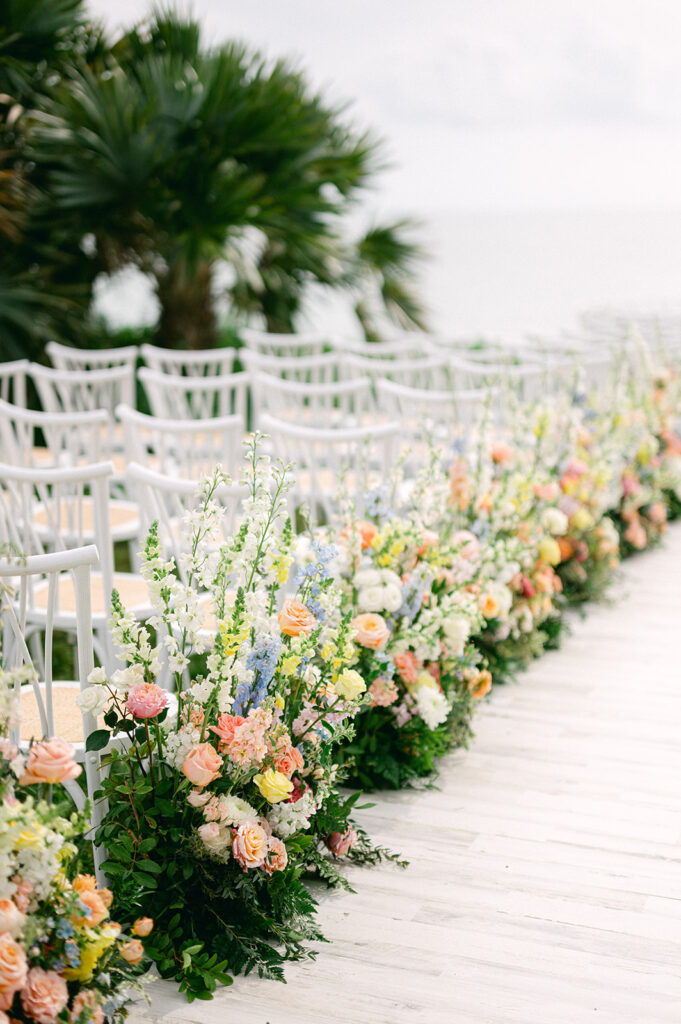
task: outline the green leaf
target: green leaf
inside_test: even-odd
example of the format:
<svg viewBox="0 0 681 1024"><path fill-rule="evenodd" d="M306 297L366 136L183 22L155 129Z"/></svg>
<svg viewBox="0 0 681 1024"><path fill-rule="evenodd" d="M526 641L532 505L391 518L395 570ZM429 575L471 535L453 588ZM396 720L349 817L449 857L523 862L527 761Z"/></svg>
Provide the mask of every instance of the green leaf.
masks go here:
<svg viewBox="0 0 681 1024"><path fill-rule="evenodd" d="M98 751L103 749L108 743L111 735L108 729L101 729L93 732L88 735L85 748L87 752Z"/></svg>

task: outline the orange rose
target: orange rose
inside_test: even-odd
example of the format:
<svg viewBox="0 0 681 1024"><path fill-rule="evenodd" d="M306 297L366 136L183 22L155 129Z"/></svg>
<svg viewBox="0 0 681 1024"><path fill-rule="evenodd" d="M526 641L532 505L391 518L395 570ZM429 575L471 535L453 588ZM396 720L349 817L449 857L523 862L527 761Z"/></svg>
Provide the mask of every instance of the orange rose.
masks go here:
<svg viewBox="0 0 681 1024"><path fill-rule="evenodd" d="M356 632L356 641L361 646L375 650L384 646L390 636L390 631L385 621L381 615L374 613L365 613L357 616L353 619L351 624Z"/></svg>
<svg viewBox="0 0 681 1024"><path fill-rule="evenodd" d="M86 890L79 893L79 901L89 910L89 914L83 912L82 916L74 916L72 920L77 927L96 926L100 924L108 915L108 911L101 898L97 892L90 890Z"/></svg>
<svg viewBox="0 0 681 1024"><path fill-rule="evenodd" d="M154 920L146 916L135 920L131 930L133 935L141 937L147 937L153 929L154 925Z"/></svg>
<svg viewBox="0 0 681 1024"><path fill-rule="evenodd" d="M307 607L300 602L293 599L287 599L284 604L279 614L278 620L282 633L294 637L311 633L316 624L316 619Z"/></svg>
<svg viewBox="0 0 681 1024"><path fill-rule="evenodd" d="M95 891L97 888L97 884L95 876L87 874L80 874L72 881L72 887L76 892L81 893L88 891Z"/></svg>
<svg viewBox="0 0 681 1024"><path fill-rule="evenodd" d="M28 966L26 956L23 948L8 932L0 933L0 1009L5 1010L10 1009L15 993L24 987L28 973Z"/></svg>
<svg viewBox="0 0 681 1024"><path fill-rule="evenodd" d="M25 773L20 780L21 785L44 783L53 784L75 779L82 773L82 767L74 761L74 750L70 743L58 738L46 740L31 747L27 760Z"/></svg>
<svg viewBox="0 0 681 1024"><path fill-rule="evenodd" d="M209 743L204 742L193 748L187 756L182 767L182 772L189 781L196 787L203 788L219 776L223 760Z"/></svg>
<svg viewBox="0 0 681 1024"><path fill-rule="evenodd" d="M570 539L564 536L556 537L560 553L560 561L565 562L571 557L574 552L574 548Z"/></svg>
<svg viewBox="0 0 681 1024"><path fill-rule="evenodd" d="M144 957L144 948L139 939L132 939L123 945L120 950L120 954L129 964L134 965L138 964Z"/></svg>
<svg viewBox="0 0 681 1024"><path fill-rule="evenodd" d="M492 685L492 678L491 673L487 670L483 670L478 673L476 677L468 682L468 689L475 700L481 699L490 692Z"/></svg>

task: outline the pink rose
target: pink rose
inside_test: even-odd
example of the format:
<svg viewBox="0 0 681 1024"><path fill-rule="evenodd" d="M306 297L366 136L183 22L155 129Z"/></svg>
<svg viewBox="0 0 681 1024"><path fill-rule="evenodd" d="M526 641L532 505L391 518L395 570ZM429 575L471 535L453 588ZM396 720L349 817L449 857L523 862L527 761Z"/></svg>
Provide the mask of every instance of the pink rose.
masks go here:
<svg viewBox="0 0 681 1024"><path fill-rule="evenodd" d="M452 538L452 543L459 549L458 553L460 557L467 561L471 560L477 556L479 552L480 546L478 538L469 530L463 529L455 532Z"/></svg>
<svg viewBox="0 0 681 1024"><path fill-rule="evenodd" d="M55 971L46 971L38 967L33 967L28 973L27 981L21 993L21 1002L25 1013L39 1024L55 1024L59 1014L68 1003L68 991L65 979Z"/></svg>
<svg viewBox="0 0 681 1024"><path fill-rule="evenodd" d="M81 990L74 998L70 1013L70 1024L78 1024L79 1018L85 1014L84 1019L90 1022L90 1024L104 1024L104 1016L103 1011L98 1001L97 994L92 990Z"/></svg>
<svg viewBox="0 0 681 1024"><path fill-rule="evenodd" d="M381 615L374 613L364 613L355 617L351 624L356 632L356 640L359 645L367 648L376 650L384 646L390 636L390 631L385 621Z"/></svg>
<svg viewBox="0 0 681 1024"><path fill-rule="evenodd" d="M155 718L165 709L168 703L168 693L156 684L150 683L141 683L132 687L129 692L126 703L126 708L135 717L139 719Z"/></svg>
<svg viewBox="0 0 681 1024"><path fill-rule="evenodd" d="M211 799L209 793L202 792L198 790L191 790L187 797L188 803L193 807L198 808L202 807Z"/></svg>
<svg viewBox="0 0 681 1024"><path fill-rule="evenodd" d="M346 856L355 843L358 837L357 832L352 828L348 828L343 834L337 831L333 832L326 838L325 843L327 847L333 854L336 858Z"/></svg>
<svg viewBox="0 0 681 1024"><path fill-rule="evenodd" d="M263 865L264 871L271 876L274 872L283 870L287 866L288 860L288 856L285 844L279 839L273 836L269 839L266 857Z"/></svg>
<svg viewBox="0 0 681 1024"><path fill-rule="evenodd" d="M32 746L29 753L24 774L20 780L20 785L28 785L42 783L55 784L75 779L82 773L82 767L74 761L74 750L71 744L62 739L56 738L45 740Z"/></svg>
<svg viewBox="0 0 681 1024"><path fill-rule="evenodd" d="M405 684L413 684L416 680L418 673L423 664L413 651L408 650L394 655L394 660L396 668L400 677Z"/></svg>
<svg viewBox="0 0 681 1024"><path fill-rule="evenodd" d="M233 856L244 870L257 868L263 866L267 855L268 847L268 836L260 825L251 821L241 825L234 835L232 847Z"/></svg>
<svg viewBox="0 0 681 1024"><path fill-rule="evenodd" d="M0 933L9 933L12 937L17 938L21 933L26 920L25 916L13 901L8 899L2 899L0 902Z"/></svg>
<svg viewBox="0 0 681 1024"><path fill-rule="evenodd" d="M278 621L282 633L294 637L311 633L317 623L315 617L309 609L299 601L287 598L279 614Z"/></svg>
<svg viewBox="0 0 681 1024"><path fill-rule="evenodd" d="M203 788L219 776L223 761L221 757L209 743L205 742L193 748L187 756L182 767L182 772L191 783L198 788Z"/></svg>
<svg viewBox="0 0 681 1024"><path fill-rule="evenodd" d="M8 1010L11 1006L15 993L24 987L28 972L28 966L26 956L23 948L7 931L0 935L0 1009Z"/></svg>

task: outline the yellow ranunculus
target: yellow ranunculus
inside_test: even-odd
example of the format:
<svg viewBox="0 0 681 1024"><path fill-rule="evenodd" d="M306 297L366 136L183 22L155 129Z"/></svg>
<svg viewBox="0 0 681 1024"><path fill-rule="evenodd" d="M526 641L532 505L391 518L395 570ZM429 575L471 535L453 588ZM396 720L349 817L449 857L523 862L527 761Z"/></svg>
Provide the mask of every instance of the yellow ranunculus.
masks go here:
<svg viewBox="0 0 681 1024"><path fill-rule="evenodd" d="M571 518L571 523L575 530L584 531L590 528L593 524L593 519L590 513L584 508L580 506L573 514Z"/></svg>
<svg viewBox="0 0 681 1024"><path fill-rule="evenodd" d="M358 672L352 669L345 669L335 682L334 689L337 695L342 698L349 701L354 700L366 691L366 684Z"/></svg>
<svg viewBox="0 0 681 1024"><path fill-rule="evenodd" d="M540 542L539 549L539 554L541 559L552 565L557 565L561 559L560 547L555 539L551 537L546 537Z"/></svg>
<svg viewBox="0 0 681 1024"><path fill-rule="evenodd" d="M270 767L264 773L255 775L253 780L262 795L269 803L274 804L282 801L288 798L294 787L292 782L282 773Z"/></svg>

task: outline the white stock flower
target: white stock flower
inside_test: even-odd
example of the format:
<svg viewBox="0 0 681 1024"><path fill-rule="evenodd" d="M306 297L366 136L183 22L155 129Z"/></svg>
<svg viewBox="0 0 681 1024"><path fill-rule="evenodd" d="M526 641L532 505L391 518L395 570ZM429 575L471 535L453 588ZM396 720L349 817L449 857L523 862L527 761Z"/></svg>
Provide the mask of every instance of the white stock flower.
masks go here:
<svg viewBox="0 0 681 1024"><path fill-rule="evenodd" d="M568 519L564 512L557 508L550 507L544 510L541 519L541 523L545 530L555 536L564 535L568 528Z"/></svg>

